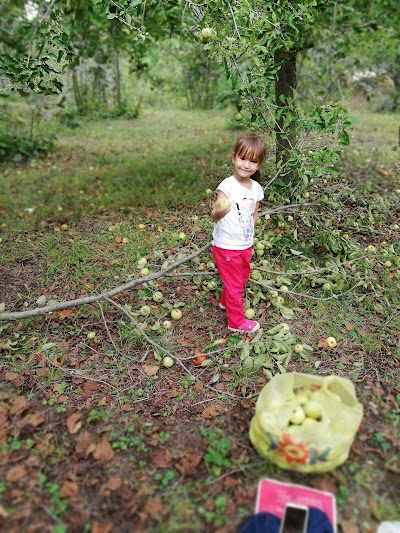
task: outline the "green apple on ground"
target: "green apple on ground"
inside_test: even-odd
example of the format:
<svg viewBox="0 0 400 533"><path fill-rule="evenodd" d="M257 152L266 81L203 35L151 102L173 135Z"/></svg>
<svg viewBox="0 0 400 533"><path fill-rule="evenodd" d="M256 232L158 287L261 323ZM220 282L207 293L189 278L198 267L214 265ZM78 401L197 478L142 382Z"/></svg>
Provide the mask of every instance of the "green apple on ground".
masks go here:
<svg viewBox="0 0 400 533"><path fill-rule="evenodd" d="M152 299L157 303L161 303L163 300L163 296L161 292L157 291L154 293L153 294Z"/></svg>
<svg viewBox="0 0 400 533"><path fill-rule="evenodd" d="M88 332L87 334L87 338L90 339L91 339L95 338L96 334L95 332Z"/></svg>
<svg viewBox="0 0 400 533"><path fill-rule="evenodd" d="M139 259L137 264L139 269L140 269L144 268L147 264L147 262L146 258L143 257Z"/></svg>
<svg viewBox="0 0 400 533"><path fill-rule="evenodd" d="M180 320L182 317L182 312L178 309L173 309L171 312L171 316L173 320Z"/></svg>
<svg viewBox="0 0 400 533"><path fill-rule="evenodd" d="M140 272L141 276L145 276L149 275L149 271L150 272L148 268L146 267L145 267L141 269Z"/></svg>
<svg viewBox="0 0 400 533"><path fill-rule="evenodd" d="M246 318L250 320L254 318L255 314L255 313L254 309L250 308L246 310L244 314Z"/></svg>
<svg viewBox="0 0 400 533"><path fill-rule="evenodd" d="M280 291L284 292L288 292L289 290L289 289L286 285L282 285L280 288Z"/></svg>
<svg viewBox="0 0 400 533"><path fill-rule="evenodd" d="M141 305L140 311L139 309L141 315L144 316L149 316L151 312L150 306L144 305L142 307Z"/></svg>
<svg viewBox="0 0 400 533"><path fill-rule="evenodd" d="M376 249L375 246L371 245L369 245L366 247L366 251L371 253L375 252Z"/></svg>
<svg viewBox="0 0 400 533"><path fill-rule="evenodd" d="M173 367L174 361L170 356L167 356L163 358L163 366L165 366L167 368Z"/></svg>
<svg viewBox="0 0 400 533"><path fill-rule="evenodd" d="M337 346L337 342L335 338L333 337L328 337L326 340L328 348L332 349L336 347Z"/></svg>
<svg viewBox="0 0 400 533"><path fill-rule="evenodd" d="M304 352L304 348L302 344L296 344L294 347L294 351L299 354L303 353Z"/></svg>
<svg viewBox="0 0 400 533"><path fill-rule="evenodd" d="M172 325L171 321L167 320L166 319L163 323L163 328L165 329L169 329L173 326Z"/></svg>
<svg viewBox="0 0 400 533"><path fill-rule="evenodd" d="M214 193L213 192L212 190L208 188L205 192L206 192L206 195L210 196Z"/></svg>

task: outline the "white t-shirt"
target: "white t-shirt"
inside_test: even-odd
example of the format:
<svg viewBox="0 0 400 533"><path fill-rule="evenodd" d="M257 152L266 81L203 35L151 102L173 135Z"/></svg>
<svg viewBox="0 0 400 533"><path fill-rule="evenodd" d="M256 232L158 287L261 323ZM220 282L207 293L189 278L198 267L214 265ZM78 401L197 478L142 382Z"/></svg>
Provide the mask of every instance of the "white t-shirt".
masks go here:
<svg viewBox="0 0 400 533"><path fill-rule="evenodd" d="M256 207L256 203L264 198L263 190L258 182L251 180L251 189L244 188L233 175L222 181L220 185L217 187L217 191L222 191L228 198L231 204L231 208L227 215L218 221L214 229L212 244L222 249L241 250L251 247L253 243L254 227L254 221L253 214Z"/></svg>

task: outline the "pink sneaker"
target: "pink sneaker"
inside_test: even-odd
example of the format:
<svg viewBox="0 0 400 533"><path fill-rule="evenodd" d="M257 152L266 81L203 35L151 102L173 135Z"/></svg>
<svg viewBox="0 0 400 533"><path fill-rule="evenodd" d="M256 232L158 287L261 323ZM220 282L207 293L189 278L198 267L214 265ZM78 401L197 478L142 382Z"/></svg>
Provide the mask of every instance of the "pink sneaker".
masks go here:
<svg viewBox="0 0 400 533"><path fill-rule="evenodd" d="M242 325L238 328L233 328L228 326L228 329L235 332L247 333L251 333L255 332L260 328L260 324L256 321L248 320L246 318Z"/></svg>

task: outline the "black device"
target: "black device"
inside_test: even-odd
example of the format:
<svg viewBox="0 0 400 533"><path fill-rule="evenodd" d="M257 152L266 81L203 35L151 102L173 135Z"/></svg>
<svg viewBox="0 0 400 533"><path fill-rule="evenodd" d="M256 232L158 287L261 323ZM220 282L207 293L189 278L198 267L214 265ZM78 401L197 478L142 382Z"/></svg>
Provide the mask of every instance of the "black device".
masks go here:
<svg viewBox="0 0 400 533"><path fill-rule="evenodd" d="M308 507L290 503L288 503L285 508L284 514L282 518L280 526L279 533L307 533L309 511Z"/></svg>

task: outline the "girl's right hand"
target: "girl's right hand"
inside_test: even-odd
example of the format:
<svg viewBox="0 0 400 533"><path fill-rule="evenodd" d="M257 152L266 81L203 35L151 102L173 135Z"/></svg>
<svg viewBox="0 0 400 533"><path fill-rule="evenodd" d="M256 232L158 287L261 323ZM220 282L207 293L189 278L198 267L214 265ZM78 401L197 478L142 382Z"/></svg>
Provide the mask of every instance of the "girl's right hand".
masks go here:
<svg viewBox="0 0 400 533"><path fill-rule="evenodd" d="M218 194L217 198L212 211L212 218L216 221L217 221L223 218L230 211L231 207L230 201L226 195L220 191Z"/></svg>

